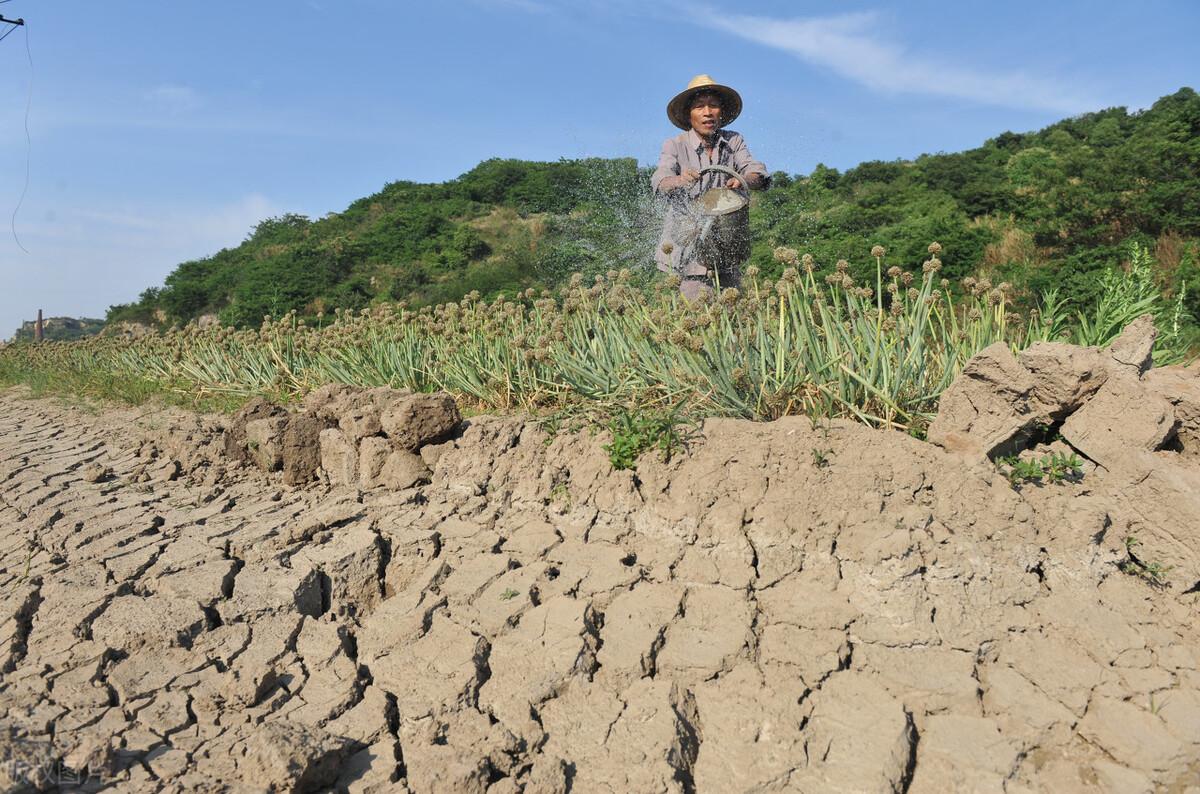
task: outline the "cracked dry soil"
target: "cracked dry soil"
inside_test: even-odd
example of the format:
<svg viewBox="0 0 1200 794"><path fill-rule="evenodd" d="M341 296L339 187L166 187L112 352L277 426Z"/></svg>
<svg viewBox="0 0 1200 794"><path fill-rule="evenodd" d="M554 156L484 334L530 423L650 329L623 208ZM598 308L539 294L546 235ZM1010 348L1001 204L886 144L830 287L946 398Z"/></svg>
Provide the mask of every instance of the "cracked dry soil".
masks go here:
<svg viewBox="0 0 1200 794"><path fill-rule="evenodd" d="M398 491L283 486L279 476L229 464L221 455L222 419L109 407L96 414L11 390L0 395L0 749L9 788L51 788L67 772L86 778L85 788L116 791L947 792L1196 791L1200 774L1200 652L1196 588L1187 581L1157 587L1121 571L1126 536L1140 515L1120 471L1095 470L1080 482L1016 490L995 469L903 435L844 423L707 421L687 453L666 464L644 456L637 475L612 470L597 436L546 434L519 418L478 418L430 455L431 481ZM1176 566L1196 569L1195 527L1175 533Z"/></svg>

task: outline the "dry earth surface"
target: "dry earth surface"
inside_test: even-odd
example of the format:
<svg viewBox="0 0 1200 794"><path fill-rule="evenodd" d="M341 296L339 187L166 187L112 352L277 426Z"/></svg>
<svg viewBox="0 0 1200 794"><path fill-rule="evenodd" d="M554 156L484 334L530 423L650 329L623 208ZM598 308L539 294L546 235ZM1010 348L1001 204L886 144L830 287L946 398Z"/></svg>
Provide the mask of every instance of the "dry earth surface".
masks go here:
<svg viewBox="0 0 1200 794"><path fill-rule="evenodd" d="M309 401L302 421L261 405L233 420L166 410L95 408L0 393L0 759L8 790L82 786L115 791L864 792L1200 792L1200 564L1197 370L1149 370L1133 336L1105 351L1043 345L1015 359L1002 348L985 350L948 394L929 442L847 423L709 421L669 464L644 455L636 473L612 470L599 435L547 434L523 418L473 418L440 443L424 404L394 393L326 390ZM1047 424L1062 438L1040 440L1086 457L1083 478L1014 487L984 454L1023 447Z"/></svg>

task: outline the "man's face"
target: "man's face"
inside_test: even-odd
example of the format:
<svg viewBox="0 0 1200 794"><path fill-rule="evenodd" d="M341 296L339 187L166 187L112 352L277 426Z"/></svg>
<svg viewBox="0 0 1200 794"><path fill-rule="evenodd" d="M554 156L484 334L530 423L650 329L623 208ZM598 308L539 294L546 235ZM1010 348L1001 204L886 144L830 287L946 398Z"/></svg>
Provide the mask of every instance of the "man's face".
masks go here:
<svg viewBox="0 0 1200 794"><path fill-rule="evenodd" d="M701 93L694 97L690 105L690 120L692 128L701 136L710 136L719 128L721 116L721 105L719 97L711 93Z"/></svg>

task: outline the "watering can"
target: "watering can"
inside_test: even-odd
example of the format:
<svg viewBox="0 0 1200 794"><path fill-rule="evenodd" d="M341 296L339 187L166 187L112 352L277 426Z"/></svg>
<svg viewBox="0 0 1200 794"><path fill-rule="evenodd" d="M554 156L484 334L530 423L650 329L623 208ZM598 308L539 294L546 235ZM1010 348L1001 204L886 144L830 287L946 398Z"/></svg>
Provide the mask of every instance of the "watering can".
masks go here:
<svg viewBox="0 0 1200 794"><path fill-rule="evenodd" d="M692 204L690 211L696 232L695 245L700 247L711 269L724 268L723 263L740 263L750 255L750 242L748 228L749 198L745 188L712 187L702 193ZM710 172L719 172L744 183L744 176L727 166L711 165L699 170L701 177Z"/></svg>
<svg viewBox="0 0 1200 794"><path fill-rule="evenodd" d="M712 187L702 193L696 203L698 211L703 215L709 217L719 217L733 214L748 208L749 204L748 196L744 188L734 189L723 187ZM702 178L704 174L711 172L719 172L744 183L744 177L732 168L719 165L710 165L700 169L699 173Z"/></svg>

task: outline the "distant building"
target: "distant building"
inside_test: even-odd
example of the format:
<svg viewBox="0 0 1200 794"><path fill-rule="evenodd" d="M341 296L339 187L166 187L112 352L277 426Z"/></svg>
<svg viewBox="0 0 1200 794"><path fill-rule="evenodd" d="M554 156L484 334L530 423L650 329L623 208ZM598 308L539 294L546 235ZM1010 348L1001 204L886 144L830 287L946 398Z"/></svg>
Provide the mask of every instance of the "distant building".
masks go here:
<svg viewBox="0 0 1200 794"><path fill-rule="evenodd" d="M43 320L43 336L45 340L54 341L61 341L78 339L97 334L104 326L104 321L99 319L62 317L54 317ZM35 333L36 321L24 321L13 337L11 341L33 341Z"/></svg>

